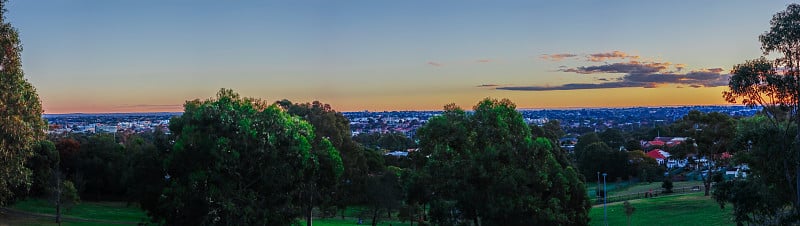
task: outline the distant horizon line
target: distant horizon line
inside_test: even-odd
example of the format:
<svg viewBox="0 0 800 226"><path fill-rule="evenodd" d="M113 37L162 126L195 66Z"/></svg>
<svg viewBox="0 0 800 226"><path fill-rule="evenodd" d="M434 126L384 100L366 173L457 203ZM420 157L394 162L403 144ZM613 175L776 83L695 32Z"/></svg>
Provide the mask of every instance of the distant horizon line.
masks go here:
<svg viewBox="0 0 800 226"><path fill-rule="evenodd" d="M619 109L642 108L667 108L690 107L707 107L720 106L731 107L738 106L743 107L746 105L738 104L710 104L706 105L662 105L640 106L618 106L596 107L556 107L548 108L544 107L538 108L517 108L517 110L569 110L592 109ZM74 115L113 114L171 114L184 113L181 111L154 111L150 112L144 111L133 111L131 112L81 112L59 113L43 113L42 115ZM441 108L436 110L380 110L376 111L372 110L342 111L338 111L343 113L360 112L402 112L443 111Z"/></svg>

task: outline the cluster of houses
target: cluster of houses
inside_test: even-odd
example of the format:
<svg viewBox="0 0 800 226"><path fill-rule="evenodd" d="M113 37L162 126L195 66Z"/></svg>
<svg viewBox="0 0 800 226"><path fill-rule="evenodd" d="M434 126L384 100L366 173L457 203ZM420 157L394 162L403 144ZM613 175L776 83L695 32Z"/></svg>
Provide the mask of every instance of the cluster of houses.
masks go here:
<svg viewBox="0 0 800 226"><path fill-rule="evenodd" d="M697 157L694 153L687 154L687 157L683 159L670 158L670 153L661 148L672 148L685 142L690 138L684 137L656 137L650 141L640 141L643 149L651 151L646 152L646 155L656 160L660 165L664 165L668 168L678 168L687 166L690 162L689 159ZM726 169L725 172L726 177L738 177L740 176L745 177L748 169L747 165L740 165L735 167ZM708 160L705 156L703 156L696 160L701 165L710 164L714 165L716 163L712 160ZM719 159L729 159L733 157L730 153L725 152L716 157Z"/></svg>

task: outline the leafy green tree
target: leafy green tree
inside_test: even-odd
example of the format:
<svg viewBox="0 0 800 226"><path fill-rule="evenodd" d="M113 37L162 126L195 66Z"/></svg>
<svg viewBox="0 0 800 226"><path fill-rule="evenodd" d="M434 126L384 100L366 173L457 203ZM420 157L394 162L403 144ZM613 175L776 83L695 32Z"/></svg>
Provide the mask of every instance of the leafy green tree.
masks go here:
<svg viewBox="0 0 800 226"><path fill-rule="evenodd" d="M534 137L543 137L549 139L553 142L556 143L559 139L565 135L565 133L560 125L560 121L556 120L549 120L541 126L532 125L530 126Z"/></svg>
<svg viewBox="0 0 800 226"><path fill-rule="evenodd" d="M640 141L635 139L631 139L627 141L626 142L624 146L627 151L643 150L643 148L641 145Z"/></svg>
<svg viewBox="0 0 800 226"><path fill-rule="evenodd" d="M619 150L620 148L625 146L625 138L621 130L610 128L599 134L600 139L605 143L611 148L615 150Z"/></svg>
<svg viewBox="0 0 800 226"><path fill-rule="evenodd" d="M309 122L314 128L316 143L320 142L324 139L330 140L333 146L340 152L344 169L343 174L339 181L331 181L323 186L308 191L313 194L304 196L311 199L306 201L310 206L306 206L306 220L310 225L311 219L311 211L310 207L317 206L321 207L334 205L344 212L347 205L354 204L360 200L365 200L364 193L367 176L371 171L367 162L367 151L360 145L353 141L348 119L341 113L334 110L330 105L315 101L311 103L293 103L286 99L275 102L291 115L298 116ZM374 167L374 171L379 167L382 171L383 165Z"/></svg>
<svg viewBox="0 0 800 226"><path fill-rule="evenodd" d="M598 142L602 142L602 141L597 133L592 132L581 135L580 137L579 137L574 149L575 157L575 161L577 162L581 159L583 159L583 155L586 153L588 145ZM579 167L581 167L580 164L579 162Z"/></svg>
<svg viewBox="0 0 800 226"><path fill-rule="evenodd" d="M773 188L757 177L756 178L738 179L723 182L716 184L712 195L724 210L726 203L731 203L733 206L733 211L734 221L740 226L746 225L743 223L752 223L756 225L792 225L790 221L782 217L784 209L782 206L786 206L788 200L781 200L781 196L769 193Z"/></svg>
<svg viewBox="0 0 800 226"><path fill-rule="evenodd" d="M35 89L24 77L21 59L22 44L17 31L6 19L7 10L5 6L6 0L0 0L0 54L3 54L0 58L0 126L0 149L0 206L5 205L14 195L13 191L19 188L26 190L31 186L31 170L25 167L26 160L33 155L32 148L37 141L43 139L47 123L41 118L42 110L40 101Z"/></svg>
<svg viewBox="0 0 800 226"><path fill-rule="evenodd" d="M365 133L359 134L353 138L357 142L371 148L388 150L391 151L404 151L408 149L413 148L416 146L415 142L404 134L396 132L390 133Z"/></svg>
<svg viewBox="0 0 800 226"><path fill-rule="evenodd" d="M616 177L620 178L624 178L630 175L631 168L627 152L615 150L611 148L603 142L595 142L585 147L583 153L578 161L580 171L585 178L594 178L597 172L606 173L612 178Z"/></svg>
<svg viewBox="0 0 800 226"><path fill-rule="evenodd" d="M126 189L125 197L131 202L138 202L142 209L149 210L156 208L162 191L166 186L167 182L164 177L165 171L162 162L166 155L169 149L167 142L167 135L160 130L156 130L151 134L134 135L128 138L125 144L126 159L127 163L122 179Z"/></svg>
<svg viewBox="0 0 800 226"><path fill-rule="evenodd" d="M81 196L85 199L103 200L104 199L118 199L124 197L126 190L123 180L123 174L127 168L126 155L124 146L117 143L113 134L96 134L89 137L89 140L81 145L74 177L83 179L80 185Z"/></svg>
<svg viewBox="0 0 800 226"><path fill-rule="evenodd" d="M729 115L717 112L703 113L699 111L693 110L680 120L673 124L673 130L682 135L692 137L692 139L682 144L683 149L692 153L696 154L695 161L699 158L703 158L713 162L719 163L724 160L721 157L723 152L734 151L732 147L735 136L735 121ZM708 161L704 164L699 161L696 161L699 166L710 172L707 174L700 174L704 183L705 191L706 196L710 195L711 182L711 171L716 171L721 164L717 164L713 166Z"/></svg>
<svg viewBox="0 0 800 226"><path fill-rule="evenodd" d="M51 184L50 182L53 177L54 171L59 169L58 165L60 161L59 155L53 142L46 140L44 140L37 143L34 148L34 156L27 162L28 168L32 169L33 175L32 185L31 187L30 194L34 196L42 196L47 194Z"/></svg>
<svg viewBox="0 0 800 226"><path fill-rule="evenodd" d="M477 225L585 225L588 221L587 212L589 205L582 179L572 166L560 164L553 153L553 143L547 138L532 139L531 130L524 122L512 103L508 100L501 101L486 99L475 105L473 114L468 114L454 105L446 106L443 115L431 118L418 132L420 139L419 156L425 156L423 173L430 176L427 187L430 192L430 217L433 224L451 225L460 222L471 222Z"/></svg>
<svg viewBox="0 0 800 226"><path fill-rule="evenodd" d="M326 138L317 143L313 127L307 122L298 117L290 115L276 105L270 105L258 99L242 98L232 90L222 89L215 99L186 101L184 115L171 119L170 128L175 140L173 147L166 156L165 165L167 171L165 177L169 180L160 200L160 206L155 210L150 210L156 219L164 220L168 224L195 225L288 225L301 216L304 197L309 188L322 180L336 181L343 170L340 154Z"/></svg>
<svg viewBox="0 0 800 226"><path fill-rule="evenodd" d="M788 129L800 123L800 65L800 34L796 31L800 30L800 4L789 4L786 9L775 14L770 21L770 29L759 37L764 55L775 53L779 54L773 62L763 57L740 64L734 66L729 84L730 90L723 93L724 98L731 103L740 103L750 106L762 106L774 128ZM785 164L783 175L789 180L795 182L790 184L788 189L792 191L793 208L795 215L800 215L800 171L800 160L796 153L782 158ZM794 153L800 150L800 130L796 130L790 146L781 147L781 151ZM783 113L787 113L786 117L782 116Z"/></svg>
<svg viewBox="0 0 800 226"><path fill-rule="evenodd" d="M733 204L734 218L740 226L746 223L765 224L765 222L784 222L788 225L792 220L793 216L784 214L787 206L792 206L794 193L792 186L794 179L792 174L794 167L791 160L797 158L797 152L792 148L793 135L798 128L792 124L774 124L766 115L757 115L751 118L737 120L735 145L745 150L737 153L733 160L735 164L746 163L750 172L746 177L717 183L713 192L713 197L723 209L726 203ZM781 128L777 126L789 126L789 128Z"/></svg>
<svg viewBox="0 0 800 226"><path fill-rule="evenodd" d="M628 152L628 161L631 165L629 174L638 176L641 181L651 182L660 180L662 176L666 169L662 166L658 164L657 160L653 159L653 158L646 155L643 151L638 150Z"/></svg>
<svg viewBox="0 0 800 226"><path fill-rule="evenodd" d="M379 218L379 214L385 211L390 213L392 209L396 209L399 207L402 200L402 188L397 174L388 170L380 174L372 176L368 179L367 202L371 209L372 225L374 226L378 224Z"/></svg>
<svg viewBox="0 0 800 226"><path fill-rule="evenodd" d="M664 190L664 193L670 193L674 192L672 190L674 186L673 183L671 176L667 176L663 181L661 186Z"/></svg>

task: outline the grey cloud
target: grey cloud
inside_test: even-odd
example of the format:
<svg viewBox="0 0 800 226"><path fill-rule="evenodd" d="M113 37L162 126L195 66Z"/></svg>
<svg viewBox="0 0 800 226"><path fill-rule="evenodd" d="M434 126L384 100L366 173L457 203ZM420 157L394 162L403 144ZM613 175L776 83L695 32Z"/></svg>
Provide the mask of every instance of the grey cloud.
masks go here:
<svg viewBox="0 0 800 226"><path fill-rule="evenodd" d="M634 61L629 62L625 62L594 66L589 66L573 68L563 69L559 70L565 72L570 72L582 74L609 73L653 73L661 71L667 69L670 63L645 63Z"/></svg>
<svg viewBox="0 0 800 226"><path fill-rule="evenodd" d="M567 58L570 58L578 56L577 54L567 53L560 53L558 54L543 54L540 58L545 60L556 61L560 61Z"/></svg>

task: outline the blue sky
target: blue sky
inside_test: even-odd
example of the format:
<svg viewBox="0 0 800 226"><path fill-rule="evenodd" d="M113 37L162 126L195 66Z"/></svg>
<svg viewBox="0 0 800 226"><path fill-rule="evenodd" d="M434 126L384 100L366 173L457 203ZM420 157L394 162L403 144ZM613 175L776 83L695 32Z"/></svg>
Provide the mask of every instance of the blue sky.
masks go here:
<svg viewBox="0 0 800 226"><path fill-rule="evenodd" d="M8 5L8 20L19 29L24 44L23 65L27 77L37 88L47 113L145 111L178 111L185 100L211 97L220 88L231 88L245 95L271 100L288 99L301 102L319 100L329 103L337 110L403 110L436 109L452 101L467 109L484 97L509 98L519 106L528 108L707 104L723 104L719 81L683 82L690 72L715 73L723 78L733 65L761 55L757 36L768 29L771 16L786 7L789 1L360 1L130 1L87 0L12 1ZM653 77L633 77L632 72L613 69L579 73L577 69L607 65L651 67L670 63L654 71L657 75L682 76L680 81L650 83ZM632 57L614 57L591 61L590 54L611 54L615 51ZM564 84L603 84L580 90L566 89ZM521 91L513 87L538 87L547 91ZM555 61L552 54L570 54L576 56Z"/></svg>

